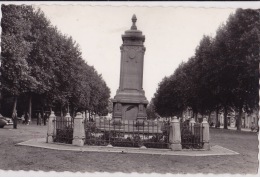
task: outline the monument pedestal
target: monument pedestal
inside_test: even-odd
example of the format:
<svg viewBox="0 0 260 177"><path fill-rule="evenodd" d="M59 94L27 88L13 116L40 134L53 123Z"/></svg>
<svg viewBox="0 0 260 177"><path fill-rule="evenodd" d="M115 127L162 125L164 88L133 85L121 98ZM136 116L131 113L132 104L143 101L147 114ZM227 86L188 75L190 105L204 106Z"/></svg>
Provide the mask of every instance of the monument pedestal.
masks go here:
<svg viewBox="0 0 260 177"><path fill-rule="evenodd" d="M146 112L146 108L147 102L125 102L121 100L119 100L113 99L114 108L113 112L114 110L113 118L115 121L120 120L138 120L143 121L141 120L146 120L147 116Z"/></svg>
<svg viewBox="0 0 260 177"><path fill-rule="evenodd" d="M143 68L145 48L143 44L145 40L145 36L138 30L135 24L137 19L135 15L133 15L132 20L133 24L130 30L127 30L123 36L122 34L123 45L120 47L121 51L121 57L120 80L120 85L115 97L112 99L113 105L113 118L115 122L123 120L139 120L141 121L147 118L146 109L148 102L145 96L144 91L142 87L143 83Z"/></svg>

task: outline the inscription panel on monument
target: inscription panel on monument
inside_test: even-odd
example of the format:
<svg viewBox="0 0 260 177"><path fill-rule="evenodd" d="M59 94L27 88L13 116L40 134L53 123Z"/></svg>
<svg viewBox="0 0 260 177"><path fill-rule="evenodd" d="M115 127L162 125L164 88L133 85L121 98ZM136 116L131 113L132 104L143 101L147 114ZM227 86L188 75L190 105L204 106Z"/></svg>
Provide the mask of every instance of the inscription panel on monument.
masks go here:
<svg viewBox="0 0 260 177"><path fill-rule="evenodd" d="M125 60L123 66L123 84L122 82L123 89L133 89L140 90L141 83L142 67L142 58L141 51L140 47L126 46L124 48L124 55Z"/></svg>
<svg viewBox="0 0 260 177"><path fill-rule="evenodd" d="M138 108L137 105L128 104L124 104L126 105L123 105L123 119L126 120L135 120L137 116L138 112Z"/></svg>

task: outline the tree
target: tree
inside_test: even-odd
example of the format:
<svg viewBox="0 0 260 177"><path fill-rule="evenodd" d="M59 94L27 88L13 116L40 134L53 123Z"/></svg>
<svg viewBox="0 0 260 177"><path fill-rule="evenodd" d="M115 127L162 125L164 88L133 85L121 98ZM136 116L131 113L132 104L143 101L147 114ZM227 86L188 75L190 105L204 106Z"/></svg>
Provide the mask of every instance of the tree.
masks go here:
<svg viewBox="0 0 260 177"><path fill-rule="evenodd" d="M165 77L159 84L159 87L156 92L154 96L154 99L155 111L161 116L169 117L175 115L181 115L185 107L184 95L183 88L181 84L182 83L180 79L177 78L185 77L185 75L180 68L184 67L184 64L181 64L178 69L176 69L175 73L169 77Z"/></svg>
<svg viewBox="0 0 260 177"><path fill-rule="evenodd" d="M31 22L28 20L30 15L34 12L31 6L2 5L2 11L3 17L1 22L2 30L2 41L1 46L2 50L1 55L2 61L2 65L1 70L2 76L3 92L14 97L13 113L16 109L17 101L17 97L22 93L27 92L29 88L34 88L37 82L30 74L30 68L27 63L26 59L31 49L30 37L31 33L30 29L31 27Z"/></svg>
<svg viewBox="0 0 260 177"><path fill-rule="evenodd" d="M51 35L50 32L50 23L44 15L43 12L38 9L38 10L33 12L29 17L30 20L32 25L31 26L31 41L32 49L29 54L26 60L27 60L28 64L31 69L31 76L34 77L38 84L34 87L30 87L28 90L27 94L29 101L29 106L28 104L29 110L28 109L29 115L29 119L31 119L32 111L32 97L35 95L39 101L39 102L43 102L43 96L40 96L45 93L51 89L51 84L50 80L52 77L53 71L53 67L51 67L52 61L53 60L49 61L47 56L49 52L45 50L49 46L50 46L48 42Z"/></svg>
<svg viewBox="0 0 260 177"><path fill-rule="evenodd" d="M259 33L260 29L260 10L254 10L248 9L246 10L238 9L235 14L230 16L226 24L219 27L215 38L204 36L196 49L195 56L190 58L187 63L182 63L175 71L172 75L162 80L155 94L154 103L156 110L161 115L168 115L177 114L181 111L187 108L191 108L195 114L199 113L203 115L209 113L215 109L217 113L222 109L224 113L224 128L227 129L227 116L229 111L236 110L239 112L238 121L238 130L241 130L241 117L243 110L248 113L257 108L258 98L258 81L259 75L258 71L260 40Z"/></svg>
<svg viewBox="0 0 260 177"><path fill-rule="evenodd" d="M155 110L154 102L154 98L152 98L152 99L148 105L146 110L147 114L147 119L152 120L156 120L154 119L158 118L158 115Z"/></svg>
<svg viewBox="0 0 260 177"><path fill-rule="evenodd" d="M230 58L232 67L231 71L234 75L233 81L235 81L233 87L232 92L235 96L233 102L234 107L239 113L237 121L238 121L237 128L239 130L241 130L241 119L243 110L247 112L251 112L253 108L255 110L258 100L258 73L259 51L260 46L259 41L260 20L259 11L255 10L248 9L246 10L238 9L235 14L230 16L228 21L226 25L228 38L224 39L226 40L228 52L226 53L226 57Z"/></svg>
<svg viewBox="0 0 260 177"><path fill-rule="evenodd" d="M2 19L2 51L1 55L2 59L1 76L3 92L6 99L11 96L15 97L14 106L14 110L17 103L17 97L24 99L18 103L23 105L27 98L29 102L29 111L31 116L31 107L39 108L43 111L44 107L58 109L62 114L69 104L73 111L91 110L93 112L103 114L107 113L108 100L110 96L110 91L103 79L92 66L90 66L83 60L81 52L78 45L71 37L64 35L55 27L53 27L40 9L34 9L30 6L2 5L3 18ZM26 106L19 106L24 109Z"/></svg>

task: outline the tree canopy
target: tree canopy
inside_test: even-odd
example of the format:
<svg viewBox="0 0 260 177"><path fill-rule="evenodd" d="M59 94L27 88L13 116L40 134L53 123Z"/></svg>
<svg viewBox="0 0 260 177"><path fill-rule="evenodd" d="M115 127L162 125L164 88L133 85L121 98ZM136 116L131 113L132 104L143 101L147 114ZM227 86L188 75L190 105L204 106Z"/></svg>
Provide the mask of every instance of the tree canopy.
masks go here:
<svg viewBox="0 0 260 177"><path fill-rule="evenodd" d="M23 100L17 105L18 111L21 114L28 110L24 110L24 100L31 100L34 102L33 107L38 110L50 110L51 108L62 112L66 111L69 105L71 112L79 111L83 111L87 110L99 114L107 114L108 101L110 97L110 90L107 86L101 75L97 72L93 66L89 66L82 57L80 49L78 45L72 38L61 33L56 27L51 25L50 21L46 18L43 12L39 9L35 9L31 6L23 5L2 5L2 19L1 24L2 28L1 59L1 77L2 87L1 91L3 95L2 102L11 98ZM10 114L10 111L0 110L5 114Z"/></svg>
<svg viewBox="0 0 260 177"><path fill-rule="evenodd" d="M160 82L157 90L154 96L154 103L156 112L163 116L169 116L179 114L187 108L191 108L195 114L199 113L203 115L207 114L215 110L223 110L224 114L224 128L227 128L227 115L229 110L235 110L239 112L238 123L238 129L241 130L241 115L243 111L250 113L257 108L258 102L258 88L259 70L260 52L260 10L244 9L238 9L235 13L230 15L226 24L220 26L214 38L204 35L194 54L187 62L181 64L171 76L165 78Z"/></svg>

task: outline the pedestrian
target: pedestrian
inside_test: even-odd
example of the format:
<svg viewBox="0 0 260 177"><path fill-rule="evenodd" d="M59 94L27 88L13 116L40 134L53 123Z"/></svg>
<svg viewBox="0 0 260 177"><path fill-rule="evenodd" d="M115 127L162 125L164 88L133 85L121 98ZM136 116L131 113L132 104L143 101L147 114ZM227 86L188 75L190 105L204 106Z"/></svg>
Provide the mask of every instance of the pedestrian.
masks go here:
<svg viewBox="0 0 260 177"><path fill-rule="evenodd" d="M42 125L42 121L43 115L42 117L41 113L39 113L39 125Z"/></svg>
<svg viewBox="0 0 260 177"><path fill-rule="evenodd" d="M41 125L41 123L42 119L41 121L42 118L40 113L38 113L37 120L37 125Z"/></svg>
<svg viewBox="0 0 260 177"><path fill-rule="evenodd" d="M43 117L44 125L46 125L47 117L48 119L48 114L45 112Z"/></svg>
<svg viewBox="0 0 260 177"><path fill-rule="evenodd" d="M254 122L251 123L252 127L251 125L251 131L254 131L256 128Z"/></svg>
<svg viewBox="0 0 260 177"><path fill-rule="evenodd" d="M16 129L17 129L17 112L15 109L14 112L12 116L13 122L13 128Z"/></svg>
<svg viewBox="0 0 260 177"><path fill-rule="evenodd" d="M220 121L217 121L215 127L216 128L220 128Z"/></svg>
<svg viewBox="0 0 260 177"><path fill-rule="evenodd" d="M25 124L27 124L28 126L29 122L28 121L29 117L27 111L25 114Z"/></svg>
<svg viewBox="0 0 260 177"><path fill-rule="evenodd" d="M25 117L24 113L21 117L22 123L23 124L25 124Z"/></svg>

